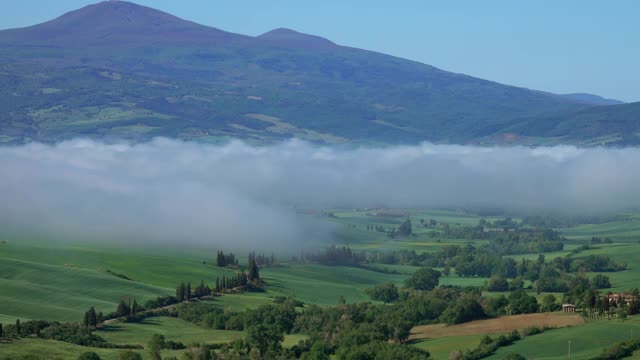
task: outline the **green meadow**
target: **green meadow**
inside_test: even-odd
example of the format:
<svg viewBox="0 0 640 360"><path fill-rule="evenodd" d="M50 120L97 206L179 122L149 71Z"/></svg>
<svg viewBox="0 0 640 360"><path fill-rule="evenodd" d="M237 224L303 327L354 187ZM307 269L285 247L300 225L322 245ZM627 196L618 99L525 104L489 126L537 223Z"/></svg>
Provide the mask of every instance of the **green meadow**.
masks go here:
<svg viewBox="0 0 640 360"><path fill-rule="evenodd" d="M589 359L600 353L605 348L618 341L626 340L640 335L640 317L635 316L623 321L617 319L607 320L591 320L583 326L555 329L534 336L526 337L512 345L499 349L490 359L502 359L509 353L516 352L528 358L556 360L568 358L569 342L571 343L571 359Z"/></svg>
<svg viewBox="0 0 640 360"><path fill-rule="evenodd" d="M177 283L189 281L196 285L202 280L212 287L217 277L235 275L235 270L214 266L216 251L221 250L215 245L193 247L168 245L147 247L116 243L52 241L3 237L0 249L0 323L11 324L17 320L41 319L77 322L91 305L104 313L113 311L122 297L131 297L143 302L161 295L174 295ZM364 290L379 284L392 282L400 286L419 266L374 263L361 267L331 266L289 261L290 255L282 255L281 265L259 269L268 286L265 292L223 295L210 300L218 307L240 311L254 308L272 302L275 297L292 296L306 304L334 306L342 296L348 303L371 301ZM481 217L460 211L408 211L415 233L407 238L391 239L384 233L371 230L371 226L396 227L407 217L387 216L371 216L370 211L335 211L332 220L336 225L335 245L349 245L355 249L380 251L411 250L418 252L434 252L448 245L483 244L483 242L440 238L434 228L421 226L421 219L468 225L477 224ZM510 346L500 349L491 359L500 359L513 351L535 359L565 359L569 339L572 343L572 358L585 359L598 354L605 346L633 335L640 336L640 317L632 317L623 322L617 319L589 321L583 326L554 330L526 338ZM567 255L582 245L589 244L592 236L611 237L614 244L594 246L571 256L606 255L618 262L627 263L628 270L604 274L611 278L612 288L604 291L621 291L640 286L640 217L634 215L630 220L557 229L569 239L564 250L545 254L547 260ZM206 329L174 318L154 317L139 323L111 323L96 333L111 343L145 345L153 334L163 334L167 339L186 343L222 343L245 337L244 332ZM64 343L28 338L0 343L0 354L11 356L48 353L51 358L74 359L87 348ZM420 341L411 345L430 350L433 359L447 359L452 351L475 348L483 335L465 335ZM479 277L467 278L458 277L453 270L451 275L441 278L440 285L483 286L488 279ZM104 359L117 359L122 350L92 348ZM290 334L285 340L285 346L292 346L304 337ZM515 260L537 258L538 254L512 255ZM163 356L181 356L181 351L164 350ZM242 264L246 259L246 252L237 251ZM503 294L483 292L487 295ZM563 294L553 294L560 299Z"/></svg>

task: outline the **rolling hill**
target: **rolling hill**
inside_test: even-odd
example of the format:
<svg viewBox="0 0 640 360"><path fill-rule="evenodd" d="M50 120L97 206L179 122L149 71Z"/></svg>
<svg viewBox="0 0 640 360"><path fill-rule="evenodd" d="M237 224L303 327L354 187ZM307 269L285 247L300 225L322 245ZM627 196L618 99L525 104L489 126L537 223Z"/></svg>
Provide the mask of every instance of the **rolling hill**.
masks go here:
<svg viewBox="0 0 640 360"><path fill-rule="evenodd" d="M413 143L426 140L447 143L501 142L505 134L522 129L522 133L512 138L525 143L540 138L551 138L556 142L588 142L583 131L538 131L542 129L570 128L574 118L587 119L583 113L593 113L601 123L600 110L611 114L606 123L628 122L628 114L613 110L590 109L594 104L594 97L558 95L505 85L464 75L444 71L428 65L383 54L341 46L323 38L286 29L277 29L255 37L236 34L186 21L160 11L123 1L105 1L63 15L51 21L25 28L0 31L0 143L53 142L80 136L111 139L116 137L140 142L159 135L214 143L233 136L260 144L295 137L323 143ZM617 139L606 126L599 126L595 135ZM531 128L538 120L544 125Z"/></svg>

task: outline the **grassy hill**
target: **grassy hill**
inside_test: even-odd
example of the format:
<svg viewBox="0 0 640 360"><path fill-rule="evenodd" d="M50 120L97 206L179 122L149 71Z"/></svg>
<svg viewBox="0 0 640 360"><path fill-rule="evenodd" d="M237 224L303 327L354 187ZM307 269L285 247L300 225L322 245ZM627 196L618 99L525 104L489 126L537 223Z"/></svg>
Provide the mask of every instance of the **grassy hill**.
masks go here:
<svg viewBox="0 0 640 360"><path fill-rule="evenodd" d="M323 143L408 143L426 140L441 142L502 142L501 133L518 130L518 142L531 142L543 137L556 141L584 141L586 137L610 135L608 129L600 127L584 132L570 133L556 129L570 127L573 122L617 122L625 119L602 118L601 110L586 110L594 116L574 119L594 103L592 98L556 95L497 83L441 70L428 65L383 54L341 46L322 38L285 29L277 29L257 37L234 34L190 22L153 9L122 1L108 1L77 10L45 23L26 28L0 31L0 142L17 143L35 140L52 142L74 137L119 138L141 141L158 135L211 142L237 137L260 143L295 137Z"/></svg>
<svg viewBox="0 0 640 360"><path fill-rule="evenodd" d="M530 137L546 137L563 138L569 141L577 141L589 145L598 145L612 143L620 145L637 145L640 140L640 103L625 104L606 106L597 106L572 112L543 117L528 119L510 127L504 130Z"/></svg>
<svg viewBox="0 0 640 360"><path fill-rule="evenodd" d="M217 277L234 271L215 267L207 261L214 258L217 248L213 245L197 247L137 247L126 244L69 243L42 239L36 241L3 237L0 246L0 323L11 324L16 318L78 321L89 306L96 306L99 311L112 311L121 297L127 295L141 300L174 292L175 284L182 281L198 282L202 279L209 284ZM502 358L513 351L533 358L558 359L566 356L568 339L572 341L574 358L591 358L612 342L640 335L640 318L601 320L583 319L578 315L544 313L484 320L451 326L433 324L414 328L411 345L430 350L434 359L447 359L452 351L475 348L485 334L499 334L535 324L547 324L551 318L557 326L574 325L525 338L499 350L492 358ZM273 302L274 297L292 295L308 304L335 305L341 295L349 303L368 301L365 289L381 283L393 282L400 284L419 267L410 265L391 265L374 263L361 267L330 266L286 261L283 254L282 266L260 268L261 274L268 284L266 292L225 295L210 301L217 307L240 311ZM479 215L461 211L425 211L395 210L374 217L362 211L334 211L334 220L341 236L336 240L347 242L351 238L355 249L406 249L421 252L431 252L453 244L479 244L479 241L430 237L430 230L419 225L422 218L448 222L453 226L475 224L481 219ZM628 270L608 273L613 287L602 291L620 291L639 286L640 276L637 261L640 251L636 234L640 218L635 214L627 214L626 221L585 224L557 229L569 239L565 250L545 254L548 261L557 256L566 256L581 245L590 243L592 235L613 238L613 244L600 244L571 256L580 257L601 254L628 265ZM152 334L164 334L167 339L187 343L195 342L218 343L244 337L244 332L207 329L175 318L153 317L138 323L113 322L96 332L111 343L145 345ZM51 358L74 359L87 348L58 342L32 338L0 342L0 355L15 356L48 354ZM366 225L395 226L405 217L397 218L396 213L408 214L415 226L415 236L403 239L391 239L366 230ZM482 286L487 279L478 277L462 278L453 273L440 280L440 285ZM122 350L90 348L104 359L117 359ZM297 343L303 336L299 334L285 338L285 347ZM182 352L165 350L163 356L180 356ZM535 259L538 254L532 253L512 257ZM487 296L504 294L484 291ZM149 354L141 349L143 357ZM246 254L238 254L242 260Z"/></svg>

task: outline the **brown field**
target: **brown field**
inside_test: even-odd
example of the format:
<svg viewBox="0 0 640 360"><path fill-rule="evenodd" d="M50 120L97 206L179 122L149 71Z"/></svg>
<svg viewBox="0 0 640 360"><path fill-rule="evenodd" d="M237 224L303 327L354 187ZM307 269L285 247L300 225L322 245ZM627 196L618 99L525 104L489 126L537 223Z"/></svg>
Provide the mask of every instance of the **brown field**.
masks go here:
<svg viewBox="0 0 640 360"><path fill-rule="evenodd" d="M474 321L462 324L448 326L443 324L419 326L412 328L410 339L429 339L445 337L482 334L490 334L510 332L514 330L521 330L533 326L541 327L545 326L556 327L563 327L580 325L584 324L584 320L580 315L574 314L550 313L543 313L541 314L531 314L507 316L491 319Z"/></svg>

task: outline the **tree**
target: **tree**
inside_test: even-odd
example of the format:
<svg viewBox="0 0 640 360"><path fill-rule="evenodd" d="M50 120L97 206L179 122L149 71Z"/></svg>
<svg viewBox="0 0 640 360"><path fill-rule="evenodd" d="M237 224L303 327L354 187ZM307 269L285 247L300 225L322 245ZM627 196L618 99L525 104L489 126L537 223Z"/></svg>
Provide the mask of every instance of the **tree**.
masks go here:
<svg viewBox="0 0 640 360"><path fill-rule="evenodd" d="M133 304L131 308L131 313L134 317L140 309L136 299L134 299Z"/></svg>
<svg viewBox="0 0 640 360"><path fill-rule="evenodd" d="M412 227L411 222L409 218L407 218L399 227L398 232L399 234L404 236L408 236L412 234Z"/></svg>
<svg viewBox="0 0 640 360"><path fill-rule="evenodd" d="M128 305L123 301L125 300L121 300L117 307L116 311L116 315L117 317L121 317L126 316L130 314L130 309Z"/></svg>
<svg viewBox="0 0 640 360"><path fill-rule="evenodd" d="M484 310L477 297L470 294L467 294L462 296L454 302L450 304L441 316L441 320L449 325L458 324L486 317Z"/></svg>
<svg viewBox="0 0 640 360"><path fill-rule="evenodd" d="M282 341L284 340L283 331L280 327L261 323L256 325L250 326L247 330L246 342L250 347L258 349L261 355L265 355L268 351L272 351L276 352L280 350Z"/></svg>
<svg viewBox="0 0 640 360"><path fill-rule="evenodd" d="M527 359L523 356L517 353L510 353L504 358L507 360L525 360Z"/></svg>
<svg viewBox="0 0 640 360"><path fill-rule="evenodd" d="M405 283L405 287L412 288L418 290L430 290L438 286L441 273L438 271L431 268L421 268L414 273L411 278L407 279Z"/></svg>
<svg viewBox="0 0 640 360"><path fill-rule="evenodd" d="M21 334L21 324L19 319L16 319L15 326L15 334L18 336L22 335Z"/></svg>
<svg viewBox="0 0 640 360"><path fill-rule="evenodd" d="M378 285L373 288L367 289L365 291L369 296L373 300L379 301L383 301L385 304L393 302L397 300L399 296L398 288L392 283L386 283L388 284Z"/></svg>
<svg viewBox="0 0 640 360"><path fill-rule="evenodd" d="M96 327L98 323L97 316L94 307L91 307L89 311L88 312L89 319L88 320L88 326L91 327Z"/></svg>
<svg viewBox="0 0 640 360"><path fill-rule="evenodd" d="M593 285L596 289L604 289L609 288L611 287L610 278L607 276L600 274L598 274L593 277L591 281Z"/></svg>
<svg viewBox="0 0 640 360"><path fill-rule="evenodd" d="M555 302L557 301L556 297L552 294L546 294L542 299L542 311L547 312L551 312L556 310L560 306Z"/></svg>
<svg viewBox="0 0 640 360"><path fill-rule="evenodd" d="M316 341L311 348L309 352L305 353L300 359L307 360L330 360L331 349L324 342L320 341Z"/></svg>
<svg viewBox="0 0 640 360"><path fill-rule="evenodd" d="M185 283L181 283L177 286L176 291L176 298L179 303L183 302L185 299L186 292L186 288Z"/></svg>
<svg viewBox="0 0 640 360"><path fill-rule="evenodd" d="M97 353L93 352L83 352L78 358L78 360L101 360L100 356Z"/></svg>
<svg viewBox="0 0 640 360"><path fill-rule="evenodd" d="M191 283L189 282L187 282L185 290L185 297L187 301L190 301L191 299Z"/></svg>
<svg viewBox="0 0 640 360"><path fill-rule="evenodd" d="M258 266L255 260L255 257L251 256L249 260L248 279L250 281L255 281L260 279L259 270Z"/></svg>
<svg viewBox="0 0 640 360"><path fill-rule="evenodd" d="M120 353L119 360L142 360L142 356L140 354L130 350Z"/></svg>
<svg viewBox="0 0 640 360"><path fill-rule="evenodd" d="M620 320L625 321L627 317L627 313L626 309L621 307L618 311L618 316Z"/></svg>
<svg viewBox="0 0 640 360"><path fill-rule="evenodd" d="M513 291L509 296L509 307L512 314L522 314L533 313L537 312L539 307L536 297L528 295L524 289Z"/></svg>
<svg viewBox="0 0 640 360"><path fill-rule="evenodd" d="M157 334L153 334L148 344L148 349L152 360L161 360L160 351L164 348L165 338L163 335Z"/></svg>
<svg viewBox="0 0 640 360"><path fill-rule="evenodd" d="M490 291L506 291L509 289L509 285L507 281L504 277L500 276L492 276L489 280L487 284L487 290Z"/></svg>
<svg viewBox="0 0 640 360"><path fill-rule="evenodd" d="M90 324L89 316L89 312L87 310L84 314L83 322L83 326L86 328L89 328Z"/></svg>
<svg viewBox="0 0 640 360"><path fill-rule="evenodd" d="M4 337L3 336L3 330L2 323L0 323L0 338Z"/></svg>
<svg viewBox="0 0 640 360"><path fill-rule="evenodd" d="M200 345L191 347L184 353L183 358L189 360L212 360L211 351L209 347L205 344Z"/></svg>
<svg viewBox="0 0 640 360"><path fill-rule="evenodd" d="M412 323L405 320L399 319L395 319L390 326L391 334L391 338L394 342L399 343L403 343L408 340L411 333Z"/></svg>

